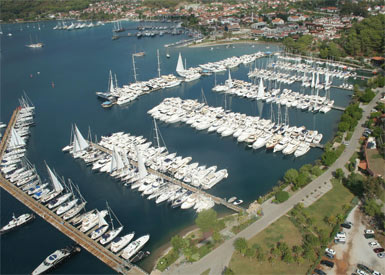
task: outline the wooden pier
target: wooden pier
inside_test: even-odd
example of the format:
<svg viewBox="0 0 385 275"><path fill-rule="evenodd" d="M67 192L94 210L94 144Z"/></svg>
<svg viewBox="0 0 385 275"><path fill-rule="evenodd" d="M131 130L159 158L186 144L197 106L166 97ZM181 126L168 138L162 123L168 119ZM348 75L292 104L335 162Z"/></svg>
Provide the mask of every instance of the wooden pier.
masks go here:
<svg viewBox="0 0 385 275"><path fill-rule="evenodd" d="M340 106L333 105L331 108L337 110L341 111L345 111L345 108Z"/></svg>
<svg viewBox="0 0 385 275"><path fill-rule="evenodd" d="M216 204L219 204L224 206L236 212L240 212L245 211L245 209L241 207L228 202L224 199L217 197L199 189L176 179L168 176L164 174L150 168L147 168L147 171L152 174L156 175L162 178L167 181L171 182L195 193L199 193L211 198ZM112 151L104 147L94 143L90 143L92 147L112 155ZM130 160L131 164L135 166L138 166L137 162L132 160Z"/></svg>
<svg viewBox="0 0 385 275"><path fill-rule="evenodd" d="M336 88L344 90L353 91L353 89L342 87L334 85L329 86L332 88Z"/></svg>
<svg viewBox="0 0 385 275"><path fill-rule="evenodd" d="M124 259L113 253L105 247L88 237L86 233L82 233L68 222L66 222L53 211L49 210L46 206L38 202L30 196L28 195L5 178L0 173L0 186L10 194L37 214L64 234L70 238L110 267L117 272L121 274L149 274L137 266L132 264ZM11 130L15 123L17 114L19 109L16 109L13 113L9 123L0 144L0 163L2 159L5 149L6 149Z"/></svg>

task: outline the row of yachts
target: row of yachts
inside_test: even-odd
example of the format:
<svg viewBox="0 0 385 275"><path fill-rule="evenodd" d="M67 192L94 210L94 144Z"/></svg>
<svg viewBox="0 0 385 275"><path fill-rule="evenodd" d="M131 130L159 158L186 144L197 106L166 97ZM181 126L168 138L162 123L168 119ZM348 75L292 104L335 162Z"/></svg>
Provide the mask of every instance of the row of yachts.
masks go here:
<svg viewBox="0 0 385 275"><path fill-rule="evenodd" d="M181 55L179 54L176 70L177 74L182 78L179 78L172 74L166 75L159 75L159 77L144 81L136 81L130 84L118 87L116 77L114 78L110 72L107 92L96 92L97 96L103 99L107 99L109 101L102 107L110 107L114 104L123 105L127 104L135 100L141 95L162 89L174 87L179 85L183 82L190 82L199 79L203 74L226 71L227 69L236 67L242 64L247 64L252 62L261 57L265 56L265 54L261 52L247 55L243 55L239 57L236 56L215 62L211 62L195 67L188 68L184 65ZM133 61L135 72L135 62ZM158 65L158 69L160 73L160 69Z"/></svg>
<svg viewBox="0 0 385 275"><path fill-rule="evenodd" d="M299 109L305 111L328 113L334 105L334 101L327 98L327 92L324 96L320 96L318 91L314 94L304 94L287 89L280 90L279 88L266 91L261 78L259 85L257 85L241 80L232 80L229 72L229 79L222 85L215 85L212 90L215 91L255 100L262 100L268 103L273 103Z"/></svg>
<svg viewBox="0 0 385 275"><path fill-rule="evenodd" d="M75 130L71 144L63 148L63 151L70 152L73 157L83 159L87 165L92 165L92 170L98 172L103 172L107 173L112 177L121 181L126 186L139 191L150 200L155 200L156 204L166 202L170 203L173 208L178 207L185 209L193 208L198 212L208 209L214 206L214 201L208 196L197 189L209 189L228 176L227 170L223 169L218 171L216 166L207 167L201 166L197 163L190 163L193 158L189 157L182 158L174 153L169 153L166 147L162 147L158 145L155 147L142 136L136 136L121 132L115 133L110 136L102 136L100 142L95 146L84 146L82 151L74 151L78 138L79 132ZM186 187L189 185L194 188ZM186 184L184 187L182 183Z"/></svg>
<svg viewBox="0 0 385 275"><path fill-rule="evenodd" d="M104 23L100 21L96 22L97 23L89 22L90 23L82 22L71 22L68 26L67 23L63 21L64 22L59 22L57 25L53 27L53 30L76 30L86 28L90 28L104 25Z"/></svg>
<svg viewBox="0 0 385 275"><path fill-rule="evenodd" d="M78 227L81 232L90 236L90 238L104 245L109 245L110 250L115 253L122 252L120 256L127 260L131 260L147 242L150 236L145 235L131 242L135 233L133 232L121 237L118 236L123 229L122 225L115 228L113 222L112 215L118 220L107 204L107 210L99 211L95 209L85 213L81 214L85 208L86 202L82 196L78 187L69 180L68 183L58 175L45 163L49 180L42 180L35 168L28 160L25 156L28 135L22 134L27 130L29 126L33 125L34 111L35 107L28 105L28 102L22 98L21 103L12 128L6 144L5 152L1 161L0 169L4 178L30 196L54 214L58 216L65 222L69 222ZM24 214L16 218L14 215L10 222L1 229L1 233L9 231L26 223L34 218L34 214ZM50 264L54 264L56 261L47 261L46 264L42 263L33 274L40 274L50 268ZM110 215L110 224L105 219L106 215Z"/></svg>
<svg viewBox="0 0 385 275"><path fill-rule="evenodd" d="M151 116L166 123L185 123L198 130L206 130L209 132L216 132L223 137L232 136L239 142L246 142L250 148L257 149L264 147L271 149L275 152L281 151L286 155L294 154L295 157L299 157L305 154L309 151L312 144L319 144L322 139L323 135L315 130L306 130L304 126L300 127L293 126L283 123L276 124L272 120L249 116L244 114L225 111L222 107L212 107L192 99L183 100L179 98L166 98L158 105L148 111Z"/></svg>
<svg viewBox="0 0 385 275"><path fill-rule="evenodd" d="M279 53L277 54L276 54L278 59L281 60L290 62L299 63L303 62L307 64L309 64L313 66L321 66L329 68L342 69L350 71L354 71L357 70L353 67L348 66L344 64L334 62L331 60L324 61L319 59L307 58L296 56L287 55L286 53L282 54L283 53Z"/></svg>
<svg viewBox="0 0 385 275"><path fill-rule="evenodd" d="M331 77L339 78L341 79L345 79L349 77L354 77L357 75L356 72L346 71L348 70L335 69L331 69L327 67L318 66L314 66L307 64L299 62L294 62L296 63L278 60L274 65L274 68L278 68L287 71L306 73L310 74L315 73L317 73L321 75L325 75L327 74Z"/></svg>

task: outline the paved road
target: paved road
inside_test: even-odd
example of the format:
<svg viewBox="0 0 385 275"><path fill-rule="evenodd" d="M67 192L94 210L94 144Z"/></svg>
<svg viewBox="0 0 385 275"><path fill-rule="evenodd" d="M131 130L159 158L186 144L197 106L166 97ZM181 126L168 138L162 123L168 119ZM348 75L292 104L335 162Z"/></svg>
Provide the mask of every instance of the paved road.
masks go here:
<svg viewBox="0 0 385 275"><path fill-rule="evenodd" d="M236 238L242 237L249 239L256 235L282 216L286 214L291 208L301 201L315 189L323 188L325 184L329 182L332 177L332 173L338 168L342 168L348 161L358 146L359 139L362 135L364 129L362 125L367 119L370 113L370 111L376 104L382 93L385 89L383 87L373 100L367 105L362 107L364 111L363 115L354 132L349 144L338 160L326 171L323 174L293 195L285 202L281 204L272 204L270 200L265 202L262 206L264 214L262 218L245 229L230 239L225 241L223 244L197 262L190 264L183 264L179 266L172 266L163 274L200 274L210 268L210 274L218 275L222 273L224 269L228 264L234 251L233 243Z"/></svg>

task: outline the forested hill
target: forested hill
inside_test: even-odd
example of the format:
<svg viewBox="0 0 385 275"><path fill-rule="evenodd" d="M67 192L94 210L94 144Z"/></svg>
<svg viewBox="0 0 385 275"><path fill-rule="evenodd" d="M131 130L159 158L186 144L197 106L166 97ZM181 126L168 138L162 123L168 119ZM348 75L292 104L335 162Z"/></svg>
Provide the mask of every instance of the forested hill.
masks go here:
<svg viewBox="0 0 385 275"><path fill-rule="evenodd" d="M341 44L348 55L356 56L361 55L367 56L380 55L385 53L385 15L380 14L378 15L369 17L365 19L358 23L355 23L345 36L341 40Z"/></svg>
<svg viewBox="0 0 385 275"><path fill-rule="evenodd" d="M12 21L17 19L30 20L35 20L39 18L43 15L51 13L63 12L67 12L71 10L82 10L88 7L90 3L96 2L96 0L55 0L0 0L0 18L3 22Z"/></svg>

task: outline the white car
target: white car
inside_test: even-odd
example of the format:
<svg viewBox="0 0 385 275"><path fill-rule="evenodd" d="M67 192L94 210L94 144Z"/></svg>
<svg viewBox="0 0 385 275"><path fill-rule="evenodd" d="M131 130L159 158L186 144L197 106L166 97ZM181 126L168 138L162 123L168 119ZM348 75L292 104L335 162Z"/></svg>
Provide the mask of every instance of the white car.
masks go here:
<svg viewBox="0 0 385 275"><path fill-rule="evenodd" d="M378 242L369 242L369 244L368 242L369 246L373 248L374 247L379 246Z"/></svg>
<svg viewBox="0 0 385 275"><path fill-rule="evenodd" d="M346 233L344 232L338 232L336 235L337 238L346 238Z"/></svg>
<svg viewBox="0 0 385 275"><path fill-rule="evenodd" d="M364 231L366 235L367 234L374 234L374 231L369 229L368 229Z"/></svg>
<svg viewBox="0 0 385 275"><path fill-rule="evenodd" d="M381 275L383 274L377 271L373 271L372 275Z"/></svg>
<svg viewBox="0 0 385 275"><path fill-rule="evenodd" d="M326 247L325 252L334 256L336 253L333 249L327 248Z"/></svg>
<svg viewBox="0 0 385 275"><path fill-rule="evenodd" d="M362 275L370 275L362 270L358 269L357 269L356 272L357 274Z"/></svg>

